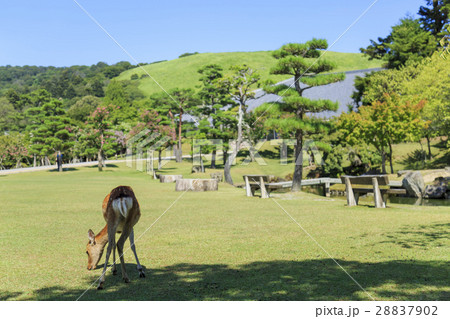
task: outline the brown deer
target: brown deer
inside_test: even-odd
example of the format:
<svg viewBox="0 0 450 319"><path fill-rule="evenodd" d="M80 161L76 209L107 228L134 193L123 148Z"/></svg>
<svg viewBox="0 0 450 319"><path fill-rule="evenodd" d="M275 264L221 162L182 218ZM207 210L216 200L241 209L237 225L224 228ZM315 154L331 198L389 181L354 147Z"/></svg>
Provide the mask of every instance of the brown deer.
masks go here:
<svg viewBox="0 0 450 319"><path fill-rule="evenodd" d="M86 247L86 252L88 256L88 263L87 270L95 269L103 253L105 247L108 242L107 252L102 274L97 289L103 289L103 285L105 280L105 275L111 251L113 252L113 265L112 267L113 275L116 275L115 250L116 243L115 240L115 233L122 233L117 243L117 248L120 259L123 279L128 284L130 281L126 272L123 254L123 249L125 241L129 236L131 248L135 256L140 277L146 277L143 269L139 262L134 242L134 233L133 228L140 218L140 209L139 204L131 187L127 186L118 186L111 191L105 198L102 205L103 216L107 224L96 236L90 228L88 234L89 241Z"/></svg>

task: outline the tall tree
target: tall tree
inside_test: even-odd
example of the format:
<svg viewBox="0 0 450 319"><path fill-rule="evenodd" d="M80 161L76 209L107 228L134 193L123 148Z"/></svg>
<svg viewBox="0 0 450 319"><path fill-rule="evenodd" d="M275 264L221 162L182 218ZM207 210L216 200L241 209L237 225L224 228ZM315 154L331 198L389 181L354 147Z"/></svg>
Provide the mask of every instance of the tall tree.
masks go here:
<svg viewBox="0 0 450 319"><path fill-rule="evenodd" d="M385 93L390 94L394 92L399 93L402 91L403 83L411 80L417 77L421 71L422 67L420 62L413 63L409 63L407 66L403 66L398 69L391 69L368 73L365 77L355 77L355 87L356 91L352 94L352 97L356 106L365 105L369 105L375 101L384 101Z"/></svg>
<svg viewBox="0 0 450 319"><path fill-rule="evenodd" d="M426 0L428 6L421 6L418 13L421 17L419 20L421 23L425 31L428 31L435 36L440 36L445 26L449 22L450 4L450 0Z"/></svg>
<svg viewBox="0 0 450 319"><path fill-rule="evenodd" d="M441 58L437 52L431 58L427 58L417 63L411 63L399 69L385 70L373 73L362 79L358 86L358 92L354 96L355 101L361 102L364 105L369 105L376 101L384 102L386 97L394 93L408 99L426 100L427 102L422 113L423 119L430 122L423 132L423 137L427 138L428 150L428 157L432 158L430 140L433 136L448 136L450 131L450 106L448 102L450 99L450 63L446 60Z"/></svg>
<svg viewBox="0 0 450 319"><path fill-rule="evenodd" d="M115 107L111 109L111 113L109 117L112 124L118 124L124 121L130 120L136 117L136 110L132 106L131 99L129 93L126 89L125 84L121 82L116 80L112 80L108 85L105 91L105 96L103 101L104 105L112 105Z"/></svg>
<svg viewBox="0 0 450 319"><path fill-rule="evenodd" d="M102 171L104 164L104 156L105 144L107 144L112 134L109 130L111 124L109 119L112 107L100 106L89 116L88 122L91 128L90 133L90 139L94 142L97 149L98 161L98 170Z"/></svg>
<svg viewBox="0 0 450 319"><path fill-rule="evenodd" d="M175 128L168 117L168 115L163 112L158 112L157 108L148 108L141 113L139 122L136 125L130 132L130 136L135 136L145 130L149 130L150 134L157 133L158 137L152 140L150 146L154 147L154 150L158 151L158 170L160 170L162 166L162 151L168 147L168 146L173 145L173 141L176 140L176 132ZM169 141L162 143L166 137L169 137ZM149 136L145 135L139 140L143 140ZM134 141L137 143L140 141ZM155 146L159 144L159 146Z"/></svg>
<svg viewBox="0 0 450 319"><path fill-rule="evenodd" d="M223 77L221 65L212 64L201 67L198 71L201 75L200 80L203 85L198 94L203 104L199 109L199 115L211 121L200 123L202 126L201 131L205 138L210 139L220 139L227 138L227 133L224 129L224 125L229 119L229 111L225 110L225 106L234 104L235 103L230 97L226 89L220 85L220 81ZM212 150L211 168L216 169L216 164L217 146L211 146Z"/></svg>
<svg viewBox="0 0 450 319"><path fill-rule="evenodd" d="M0 169L20 168L22 164L22 159L29 157L28 146L28 142L24 134L16 133L17 132L6 135L0 135Z"/></svg>
<svg viewBox="0 0 450 319"><path fill-rule="evenodd" d="M423 120L430 121L430 125L423 130L423 135L427 140L429 158L432 158L430 142L430 138L436 136L445 136L450 137L450 62L441 58L437 52L430 58L425 60L419 65L414 68L418 72L415 77L406 79L401 82L401 86L397 93L405 96L416 97L427 101L422 114Z"/></svg>
<svg viewBox="0 0 450 319"><path fill-rule="evenodd" d="M164 116L162 124L169 124L174 127L176 127L176 132L174 144L174 153L177 162L182 162L182 138L189 125L185 118L193 119L192 115L196 112L196 108L201 102L195 95L193 89L182 89L176 88L169 91L169 96L164 93L153 94L150 99L152 108L157 111L160 115Z"/></svg>
<svg viewBox="0 0 450 319"><path fill-rule="evenodd" d="M41 106L40 102L37 106L28 108L26 113L30 119L31 124L29 127L31 138L30 154L41 156L44 160L45 164L50 164L48 157L60 150L63 154L68 151L74 144L73 138L74 134L72 133L73 129L70 119L66 116L66 112L62 106L62 102L60 100L51 98L48 102L44 102Z"/></svg>
<svg viewBox="0 0 450 319"><path fill-rule="evenodd" d="M386 61L386 66L389 68L398 68L406 64L407 61L419 61L425 57L430 57L437 47L437 39L429 32L422 29L419 20L407 17L400 20L400 24L393 26L390 34L385 38L379 38L379 43L372 40L370 45L366 48L360 48L361 52L369 56L369 59L380 58Z"/></svg>
<svg viewBox="0 0 450 319"><path fill-rule="evenodd" d="M178 143L176 144L175 151L176 162L182 162L182 147L183 125L183 117L185 114L189 116L195 112L194 108L199 105L200 101L196 98L192 89L179 89L177 88L170 91L169 94L175 99L176 103L171 100L169 100L171 107L178 116L175 121L177 124L177 135Z"/></svg>
<svg viewBox="0 0 450 319"><path fill-rule="evenodd" d="M257 72L247 65L243 64L244 65L235 65L230 67L232 73L223 78L219 81L218 85L226 90L231 98L238 103L238 112L237 139L235 143L235 147L231 156L228 157L224 167L224 173L225 181L230 184L234 184L231 175L231 166L234 161L235 160L240 149L243 138L243 127L244 117L246 113L247 107L246 103L250 100L255 98L255 94L254 92L255 86L260 80L260 76Z"/></svg>
<svg viewBox="0 0 450 319"><path fill-rule="evenodd" d="M336 66L327 60L320 58L321 50L327 49L328 45L326 39L313 39L305 43L293 43L282 46L279 50L274 51L273 55L278 61L275 67L271 70L272 74L294 75L294 88L283 85L268 86L264 88L265 92L284 95L282 101L271 104L264 104L260 106L264 112L268 112L271 119L265 122L268 127L279 127L286 131L295 132L296 145L295 150L295 165L293 179L292 191L300 191L303 174L303 148L305 139L308 135L327 130L327 122L312 115L324 111L336 111L339 103L328 100L313 100L303 97L303 93L310 88L337 82L344 80L346 74L319 74L330 71Z"/></svg>
<svg viewBox="0 0 450 319"><path fill-rule="evenodd" d="M101 99L98 98L94 96L88 95L82 98L69 108L68 113L67 111L68 116L77 121L84 122L85 122L90 115L101 103Z"/></svg>
<svg viewBox="0 0 450 319"><path fill-rule="evenodd" d="M0 97L0 135L1 135L12 128L14 120L14 116L18 113L14 108L13 104L10 103L6 97Z"/></svg>
<svg viewBox="0 0 450 319"><path fill-rule="evenodd" d="M379 153L382 159L382 173L386 175L386 161L388 156L390 161L391 173L394 173L392 161L393 148L393 144L405 141L413 141L418 139L424 127L428 126L428 122L422 120L421 113L425 103L423 100L416 104L409 102L402 102L400 96L396 94L389 95L385 94L384 102L375 101L370 105L359 107L358 112L344 113L339 117L338 127L343 133L347 141L354 145L358 145L361 140L374 146Z"/></svg>

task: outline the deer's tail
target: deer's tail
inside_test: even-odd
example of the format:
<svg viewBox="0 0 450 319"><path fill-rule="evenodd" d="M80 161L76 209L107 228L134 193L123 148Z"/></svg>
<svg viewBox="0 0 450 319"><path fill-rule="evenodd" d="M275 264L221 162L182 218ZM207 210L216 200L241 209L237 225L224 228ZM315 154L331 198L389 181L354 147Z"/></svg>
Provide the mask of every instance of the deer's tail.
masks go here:
<svg viewBox="0 0 450 319"><path fill-rule="evenodd" d="M109 200L109 204L117 215L117 212L125 218L127 218L129 211L132 209L135 196L131 188L127 186L119 186L112 190Z"/></svg>
<svg viewBox="0 0 450 319"><path fill-rule="evenodd" d="M132 198L128 197L124 197L122 198L118 198L112 201L112 207L115 213L119 213L125 218L127 218L128 214L131 209L133 205L133 201Z"/></svg>

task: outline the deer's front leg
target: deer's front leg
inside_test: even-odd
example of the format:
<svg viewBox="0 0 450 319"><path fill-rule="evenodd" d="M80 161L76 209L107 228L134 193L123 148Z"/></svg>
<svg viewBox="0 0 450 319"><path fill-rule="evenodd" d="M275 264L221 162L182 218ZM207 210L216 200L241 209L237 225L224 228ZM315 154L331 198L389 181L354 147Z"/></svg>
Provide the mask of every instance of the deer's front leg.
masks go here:
<svg viewBox="0 0 450 319"><path fill-rule="evenodd" d="M115 250L115 230L108 227L108 246L103 269L97 289L99 290L104 288L103 287L105 279L105 275L107 268L109 259L111 252L111 250Z"/></svg>
<svg viewBox="0 0 450 319"><path fill-rule="evenodd" d="M130 243L131 249L133 252L134 253L137 265L137 269L139 272L139 276L142 278L146 277L145 276L145 274L143 268L139 262L138 257L136 251L134 240L134 229L132 229L129 236Z"/></svg>

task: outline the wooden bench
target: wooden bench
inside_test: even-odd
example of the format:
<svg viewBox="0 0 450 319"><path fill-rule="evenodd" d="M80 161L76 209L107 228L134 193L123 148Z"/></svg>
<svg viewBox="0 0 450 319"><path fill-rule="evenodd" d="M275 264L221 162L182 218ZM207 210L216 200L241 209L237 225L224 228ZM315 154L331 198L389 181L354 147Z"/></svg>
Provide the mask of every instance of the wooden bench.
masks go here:
<svg viewBox="0 0 450 319"><path fill-rule="evenodd" d="M386 202L388 194L406 194L406 189L398 189L390 188L391 184L389 182L388 175L366 175L364 176L342 176L341 181L346 185L347 203L348 206L354 206L358 205L359 197L361 195L372 193L374 194L374 202L376 208L386 208ZM351 185L370 185L373 187L369 188L370 187L355 188ZM379 185L383 186L387 186L387 188L380 188Z"/></svg>
<svg viewBox="0 0 450 319"><path fill-rule="evenodd" d="M269 183L269 175L243 175L244 181L245 181L246 195L249 197L253 197L256 190L261 189L261 198L269 198L272 190L283 188L283 185L279 183Z"/></svg>

